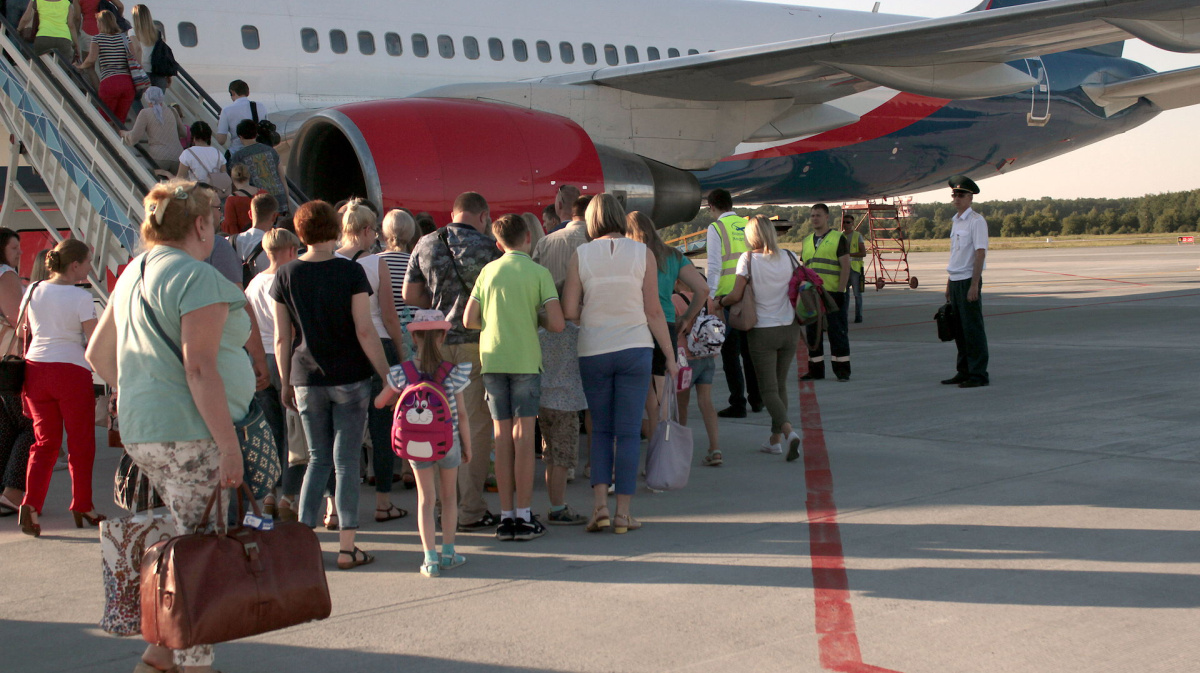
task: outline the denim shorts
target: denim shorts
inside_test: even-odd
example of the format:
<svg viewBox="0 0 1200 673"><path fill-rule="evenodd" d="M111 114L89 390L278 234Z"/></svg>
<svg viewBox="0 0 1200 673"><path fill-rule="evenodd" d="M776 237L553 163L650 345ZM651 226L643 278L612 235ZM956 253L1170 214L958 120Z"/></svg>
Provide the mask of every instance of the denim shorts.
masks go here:
<svg viewBox="0 0 1200 673"><path fill-rule="evenodd" d="M482 377L488 406L493 420L498 421L510 420L514 418L532 418L537 416L540 405L541 383L541 374L495 374L483 373Z"/></svg>
<svg viewBox="0 0 1200 673"><path fill-rule="evenodd" d="M692 370L692 386L701 385L711 385L715 374L717 357L715 355L702 358L688 359L688 363Z"/></svg>
<svg viewBox="0 0 1200 673"><path fill-rule="evenodd" d="M421 461L409 460L408 462L414 470L421 470L428 469L436 465L440 468L445 469L450 469L459 467L462 463L462 452L459 437L457 432L455 432L454 442L450 450L445 456L435 461Z"/></svg>

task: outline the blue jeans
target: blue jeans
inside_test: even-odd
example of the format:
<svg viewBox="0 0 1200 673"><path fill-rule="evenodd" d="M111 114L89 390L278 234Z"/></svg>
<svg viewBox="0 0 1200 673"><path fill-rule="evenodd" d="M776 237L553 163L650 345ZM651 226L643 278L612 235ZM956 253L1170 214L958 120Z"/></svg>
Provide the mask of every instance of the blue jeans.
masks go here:
<svg viewBox="0 0 1200 673"><path fill-rule="evenodd" d="M395 464L395 455L392 449L391 433L393 420L393 407L389 406L382 409L376 409L374 404L368 404L367 425L372 444L372 463L376 480L375 487L377 493L390 493L392 489ZM400 360L393 339L381 338L385 356L389 367L399 364ZM370 395L372 399L384 389L385 383L377 374L371 377Z"/></svg>
<svg viewBox="0 0 1200 673"><path fill-rule="evenodd" d="M622 495L635 494L640 452L641 421L651 378L652 348L632 348L600 355L579 357L582 382L593 422L593 432L591 438L591 482L593 486L613 483L615 461L615 493Z"/></svg>
<svg viewBox="0 0 1200 673"><path fill-rule="evenodd" d="M274 354L268 353L266 359L271 385L264 390L255 392L255 397L263 411L266 420L275 438L283 471L280 485L283 495L295 495L299 493L306 470L306 465L289 466L286 421L285 413L281 403L281 380Z"/></svg>
<svg viewBox="0 0 1200 673"><path fill-rule="evenodd" d="M862 316L862 286L863 272L854 271L852 270L849 275L848 283L852 291L855 303L855 317L856 321L861 320Z"/></svg>
<svg viewBox="0 0 1200 673"><path fill-rule="evenodd" d="M296 403L309 445L310 460L301 490L299 516L301 522L314 528L321 514L322 500L331 470L336 474L336 492L334 498L341 530L358 529L358 508L359 458L370 399L370 379L340 386L295 386Z"/></svg>

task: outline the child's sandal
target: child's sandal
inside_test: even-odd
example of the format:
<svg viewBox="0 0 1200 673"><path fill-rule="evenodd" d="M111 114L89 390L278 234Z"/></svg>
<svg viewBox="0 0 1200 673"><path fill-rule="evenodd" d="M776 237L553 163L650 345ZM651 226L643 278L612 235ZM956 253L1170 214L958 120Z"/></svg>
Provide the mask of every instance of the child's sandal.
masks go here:
<svg viewBox="0 0 1200 673"><path fill-rule="evenodd" d="M433 578L440 576L440 562L424 562L420 568L420 572L423 576Z"/></svg>
<svg viewBox="0 0 1200 673"><path fill-rule="evenodd" d="M440 557L440 565L441 569L446 570L456 568L466 563L467 560L465 556L456 553L450 556L442 555Z"/></svg>
<svg viewBox="0 0 1200 673"><path fill-rule="evenodd" d="M716 450L708 453L702 460L702 465L707 466L720 466L723 462L723 457L720 450Z"/></svg>

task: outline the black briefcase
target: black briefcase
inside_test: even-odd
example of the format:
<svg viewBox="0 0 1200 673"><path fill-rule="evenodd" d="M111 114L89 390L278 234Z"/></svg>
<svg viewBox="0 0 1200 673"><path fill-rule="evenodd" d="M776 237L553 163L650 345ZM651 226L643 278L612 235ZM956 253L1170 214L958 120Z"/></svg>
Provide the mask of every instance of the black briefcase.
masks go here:
<svg viewBox="0 0 1200 673"><path fill-rule="evenodd" d="M938 309L934 316L937 326L938 336L941 341L945 342L954 340L957 332L958 322L957 315L952 304L948 302Z"/></svg>

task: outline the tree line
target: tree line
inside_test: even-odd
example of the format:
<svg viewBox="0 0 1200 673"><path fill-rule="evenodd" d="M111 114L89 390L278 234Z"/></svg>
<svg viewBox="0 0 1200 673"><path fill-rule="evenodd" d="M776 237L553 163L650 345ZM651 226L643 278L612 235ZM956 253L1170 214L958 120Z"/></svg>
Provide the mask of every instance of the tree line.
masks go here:
<svg viewBox="0 0 1200 673"><path fill-rule="evenodd" d="M1119 199L1089 198L1067 200L1050 198L976 202L974 207L988 222L990 235L1001 237L1025 237L1192 232L1200 231L1200 189L1190 191L1166 193ZM906 230L909 239L936 239L949 237L954 209L949 203L911 204L911 215L907 221ZM755 208L736 208L736 212L747 217L756 214L778 217L793 224L792 229L779 237L782 242L798 243L811 232L808 206L762 206ZM704 230L713 220L706 210L702 210L692 221L665 228L660 232L665 240ZM832 215L834 224L840 221L839 210L834 205Z"/></svg>

